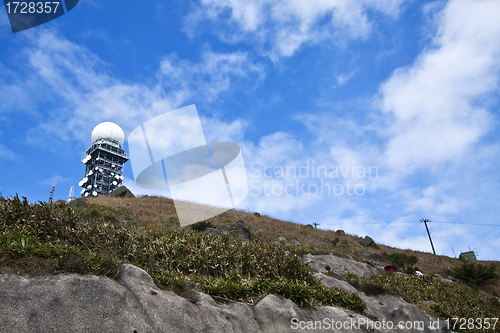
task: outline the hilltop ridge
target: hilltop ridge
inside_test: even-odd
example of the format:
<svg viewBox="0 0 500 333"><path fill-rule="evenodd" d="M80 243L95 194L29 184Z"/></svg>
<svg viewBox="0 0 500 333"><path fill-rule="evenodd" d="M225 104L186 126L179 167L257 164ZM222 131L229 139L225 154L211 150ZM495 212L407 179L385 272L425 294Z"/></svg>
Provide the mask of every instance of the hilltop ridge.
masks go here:
<svg viewBox="0 0 500 333"><path fill-rule="evenodd" d="M488 318L500 316L499 285L498 277L491 279L485 284L468 286L455 279L453 283L447 273L461 264L457 259L406 250L400 250L337 230L322 230L253 213L233 210L187 228L180 228L172 200L158 197L120 198L109 196L74 201L69 207L66 203L47 204L43 203L31 204L17 196L10 199L0 199L0 225L1 231L0 272L5 280L22 285L43 276L52 281L63 274L77 274L105 276L119 282L123 269L129 265L145 270L156 286L166 292L172 292L189 301L198 292L220 302L234 302L249 306L269 302L271 294L290 301L301 309L343 309L374 320L392 316L416 305L420 309L405 315L410 319L422 310L435 318L467 317ZM426 275L423 279L407 274L379 274L395 252L417 257L419 269ZM0 294L0 298L11 297L5 289ZM382 312L379 308L378 302L386 304ZM311 318L319 315L315 311Z"/></svg>

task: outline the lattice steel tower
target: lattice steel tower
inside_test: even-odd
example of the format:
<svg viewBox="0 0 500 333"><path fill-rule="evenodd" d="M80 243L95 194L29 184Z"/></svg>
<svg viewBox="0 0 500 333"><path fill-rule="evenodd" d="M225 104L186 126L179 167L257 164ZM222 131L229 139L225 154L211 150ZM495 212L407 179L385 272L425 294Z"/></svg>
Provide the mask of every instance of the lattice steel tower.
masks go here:
<svg viewBox="0 0 500 333"><path fill-rule="evenodd" d="M121 185L123 180L123 165L128 159L127 155L123 148L124 138L124 131L117 125L110 122L104 122L97 125L92 132L92 146L86 150L86 154L82 158L82 163L86 165L84 179L79 182L79 186L83 188L81 192L81 197L96 196L104 194L108 194Z"/></svg>

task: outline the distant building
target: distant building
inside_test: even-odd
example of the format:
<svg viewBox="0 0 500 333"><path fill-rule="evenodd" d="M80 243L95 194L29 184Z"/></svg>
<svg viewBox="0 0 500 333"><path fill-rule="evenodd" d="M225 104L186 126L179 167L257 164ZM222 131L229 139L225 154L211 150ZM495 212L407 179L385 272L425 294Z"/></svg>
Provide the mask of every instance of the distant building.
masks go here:
<svg viewBox="0 0 500 333"><path fill-rule="evenodd" d="M476 256L474 251L471 251L467 252L462 252L459 257L461 259L466 259L477 260Z"/></svg>

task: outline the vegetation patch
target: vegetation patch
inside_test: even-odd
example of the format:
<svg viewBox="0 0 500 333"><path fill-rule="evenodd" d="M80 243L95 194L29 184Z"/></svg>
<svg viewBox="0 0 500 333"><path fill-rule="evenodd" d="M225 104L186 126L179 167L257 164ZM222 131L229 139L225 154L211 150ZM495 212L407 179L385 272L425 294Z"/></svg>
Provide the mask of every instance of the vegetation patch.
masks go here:
<svg viewBox="0 0 500 333"><path fill-rule="evenodd" d="M130 214L107 207L96 205L72 208L64 204L28 203L27 199L16 196L11 199L0 199L0 265L18 270L21 263L32 263L32 272L62 272L85 273L115 277L121 264L130 263L146 270L158 285L183 290L191 283L208 294L231 299L243 300L248 297L274 293L288 298L302 306L327 305L337 305L359 312L365 310L365 305L356 294L344 292L336 288L327 288L314 278L310 269L301 263L299 252L292 248L286 250L257 240L243 241L230 235L222 235L215 237L186 229L165 231L145 223L140 233L129 227L135 223L119 225L121 220L130 219ZM202 222L199 226L204 229L210 223Z"/></svg>
<svg viewBox="0 0 500 333"><path fill-rule="evenodd" d="M430 276L418 277L414 275L406 274L396 274L385 273L378 275L372 275L371 277L363 279L354 274L346 274L343 278L356 288L368 294L383 294L401 297L407 301L414 304L423 309L432 316L439 318L443 320L455 318L500 318L500 303L497 297L491 295L481 290L474 289L465 284L448 283L435 279ZM500 327L496 326L495 330L491 329L488 332L500 332ZM484 332L480 330L467 329L466 332Z"/></svg>
<svg viewBox="0 0 500 333"><path fill-rule="evenodd" d="M453 269L449 271L449 275L454 277L473 287L479 287L483 286L489 282L493 280L498 280L499 276L496 268L493 264L487 265L476 262L478 261L461 259L460 264Z"/></svg>

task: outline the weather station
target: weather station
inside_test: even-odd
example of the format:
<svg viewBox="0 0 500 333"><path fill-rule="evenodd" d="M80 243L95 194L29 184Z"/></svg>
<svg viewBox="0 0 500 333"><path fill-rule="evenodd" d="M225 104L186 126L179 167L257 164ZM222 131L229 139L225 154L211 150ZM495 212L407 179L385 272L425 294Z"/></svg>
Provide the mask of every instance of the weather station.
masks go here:
<svg viewBox="0 0 500 333"><path fill-rule="evenodd" d="M82 187L81 194L82 197L97 196L108 194L121 186L123 179L123 165L129 159L123 148L124 140L124 132L117 124L110 122L104 122L97 125L93 130L91 135L92 145L86 150L86 154L82 156L82 163L86 165L84 178L79 182L79 186Z"/></svg>

